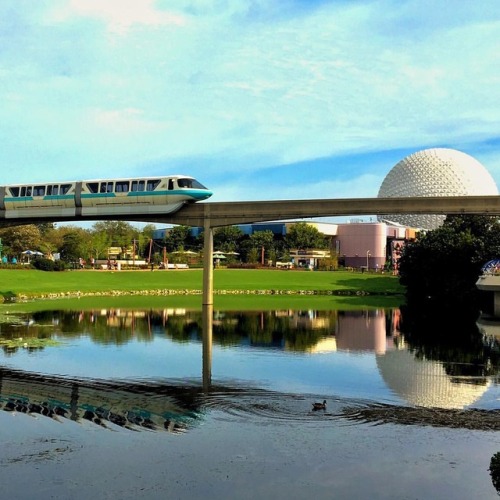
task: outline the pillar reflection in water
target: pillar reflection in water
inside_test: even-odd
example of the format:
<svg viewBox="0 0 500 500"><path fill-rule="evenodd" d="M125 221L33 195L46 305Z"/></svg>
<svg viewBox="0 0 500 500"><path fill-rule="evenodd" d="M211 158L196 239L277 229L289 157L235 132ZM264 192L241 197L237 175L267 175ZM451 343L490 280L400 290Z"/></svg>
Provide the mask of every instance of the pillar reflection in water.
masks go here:
<svg viewBox="0 0 500 500"><path fill-rule="evenodd" d="M213 304L205 304L202 309L202 342L203 346L202 351L202 361L203 389L205 392L209 391L211 385L212 345L213 323Z"/></svg>

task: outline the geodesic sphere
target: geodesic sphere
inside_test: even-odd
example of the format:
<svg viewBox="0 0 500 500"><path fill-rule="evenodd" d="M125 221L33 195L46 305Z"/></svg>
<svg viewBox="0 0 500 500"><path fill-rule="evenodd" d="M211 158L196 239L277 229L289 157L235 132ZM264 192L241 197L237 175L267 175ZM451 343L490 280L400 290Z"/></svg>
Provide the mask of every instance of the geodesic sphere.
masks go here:
<svg viewBox="0 0 500 500"><path fill-rule="evenodd" d="M378 194L378 198L395 197L467 196L480 195L498 195L498 190L494 180L484 166L471 156L456 150L444 148L435 148L420 151L409 155L399 162L392 168L383 181ZM378 217L379 221L396 223L406 226L430 230L439 227L444 220L445 215L405 214L388 214Z"/></svg>

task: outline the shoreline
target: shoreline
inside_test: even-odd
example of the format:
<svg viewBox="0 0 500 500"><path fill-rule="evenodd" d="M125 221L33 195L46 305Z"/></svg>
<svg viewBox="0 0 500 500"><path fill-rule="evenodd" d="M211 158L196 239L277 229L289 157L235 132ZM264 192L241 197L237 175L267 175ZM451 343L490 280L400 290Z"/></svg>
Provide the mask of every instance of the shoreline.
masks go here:
<svg viewBox="0 0 500 500"><path fill-rule="evenodd" d="M202 295L203 291L199 289L148 289L144 290L118 290L87 292L76 291L29 294L22 293L11 297L4 297L2 303L10 303L23 302L31 300L47 300L67 298L100 297L137 296L152 296L191 295L195 296ZM227 290L214 290L213 295L297 295L302 296L306 295L313 296L371 296L394 297L403 296L402 294L393 292L373 292L358 290L299 290L265 289L256 290L246 289L231 289Z"/></svg>

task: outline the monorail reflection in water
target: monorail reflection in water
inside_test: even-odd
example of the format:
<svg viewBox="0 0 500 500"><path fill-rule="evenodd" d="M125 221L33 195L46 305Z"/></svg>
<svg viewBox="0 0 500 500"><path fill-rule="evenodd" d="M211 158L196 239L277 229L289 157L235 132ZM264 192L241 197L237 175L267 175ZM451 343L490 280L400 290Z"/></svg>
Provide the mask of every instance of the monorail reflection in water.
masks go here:
<svg viewBox="0 0 500 500"><path fill-rule="evenodd" d="M320 417L364 421L394 421L409 424L458 426L487 429L498 429L498 398L478 403L492 386L498 388L498 356L500 340L475 332L474 340L457 351L452 345L457 360L450 359L449 352L440 360L440 350L433 349L434 356L422 356L421 344L415 351L402 332L400 310L330 311L295 311L291 310L248 312L213 311L209 306L202 312L182 309L59 311L41 312L19 318L16 322L1 325L1 339L23 339L24 344L4 344L4 367L0 372L0 408L6 411L16 411L54 418L87 421L106 427L117 426L132 429L181 432L196 424L205 412L216 409L239 414L259 414L262 418L307 419L318 418L303 402L316 395L332 401ZM202 344L202 378L197 380L191 377L175 379L161 377L151 378L147 372L126 380L113 378L113 366L105 378L82 377L56 366L55 373L35 373L27 371L25 361L17 362L18 355L37 357L37 351L29 346L32 338L53 338L62 342L63 346L46 348L44 354L55 352L64 353L68 343L76 343L75 353L84 348L77 342L88 339L104 348L151 343L165 338L175 345ZM296 370L299 362L305 378L316 360L329 366L325 373L326 380L311 382L310 387L319 389L341 373L335 364L341 354L375 361L376 370L366 373L366 378L380 376L390 396L388 401L376 393L371 397L357 393L339 395L334 383L329 394L312 391L308 395L263 387L258 374L243 383L234 378L214 383L212 379L212 346L220 347L217 358L228 348L246 352L273 353L286 358L275 370ZM454 411L478 407L471 419L458 420ZM439 414L425 412L430 408L439 410ZM253 360L257 374L260 362Z"/></svg>
<svg viewBox="0 0 500 500"><path fill-rule="evenodd" d="M188 391L181 392L167 385L134 383L77 379L56 377L0 368L0 408L5 411L18 412L49 417L57 420L68 419L75 421L85 420L106 428L112 425L127 428L133 430L146 429L158 431L183 432L186 428L188 423L196 419L196 412L189 409L192 405Z"/></svg>

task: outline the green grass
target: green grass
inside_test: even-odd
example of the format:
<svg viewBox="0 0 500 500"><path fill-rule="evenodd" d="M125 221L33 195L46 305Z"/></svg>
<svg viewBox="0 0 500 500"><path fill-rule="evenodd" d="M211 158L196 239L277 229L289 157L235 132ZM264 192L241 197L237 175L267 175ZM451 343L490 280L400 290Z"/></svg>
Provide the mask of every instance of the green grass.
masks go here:
<svg viewBox="0 0 500 500"><path fill-rule="evenodd" d="M22 296L35 297L45 294L70 293L79 292L83 293L94 292L106 293L116 290L120 291L155 290L161 289L180 290L202 290L202 269L182 271L122 271L118 272L100 271L84 271L46 272L34 270L0 270L0 293L5 298ZM396 277L372 273L359 273L339 271L333 272L287 271L269 270L238 270L216 269L214 273L214 290L243 290L338 291L364 292L371 294L402 294L404 290Z"/></svg>
<svg viewBox="0 0 500 500"><path fill-rule="evenodd" d="M402 296L386 296L374 295L352 296L258 295L215 295L214 300L214 310L235 311L296 310L361 310L379 308L399 308L403 301ZM70 298L50 300L38 300L23 302L14 302L0 305L0 324L2 320L2 313L12 315L49 310L91 310L120 308L121 309L147 310L176 309L180 308L192 310L200 310L202 305L201 297L193 295L171 295L167 296L135 296ZM8 316L9 322L12 322L12 317Z"/></svg>

